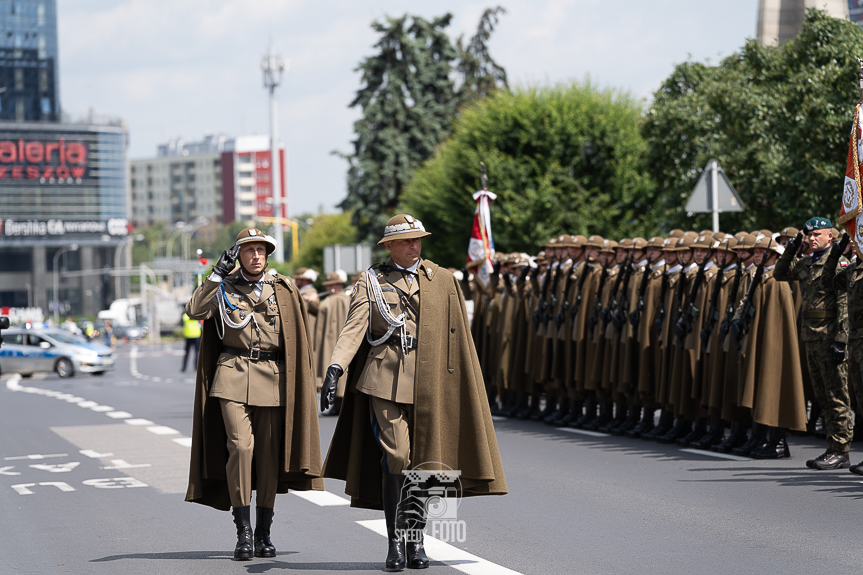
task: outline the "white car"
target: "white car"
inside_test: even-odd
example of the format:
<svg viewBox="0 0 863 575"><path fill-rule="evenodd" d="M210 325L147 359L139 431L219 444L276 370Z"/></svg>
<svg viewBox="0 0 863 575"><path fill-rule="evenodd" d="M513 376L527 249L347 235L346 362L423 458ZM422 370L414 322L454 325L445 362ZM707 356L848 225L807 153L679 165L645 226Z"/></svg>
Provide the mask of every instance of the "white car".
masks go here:
<svg viewBox="0 0 863 575"><path fill-rule="evenodd" d="M23 329L13 328L2 332L3 343L0 349L0 373L18 373L26 376L36 372L55 372L62 378L71 377L77 372L84 372L99 375L114 368L115 359L113 350L103 345L89 342L85 339L61 329Z"/></svg>

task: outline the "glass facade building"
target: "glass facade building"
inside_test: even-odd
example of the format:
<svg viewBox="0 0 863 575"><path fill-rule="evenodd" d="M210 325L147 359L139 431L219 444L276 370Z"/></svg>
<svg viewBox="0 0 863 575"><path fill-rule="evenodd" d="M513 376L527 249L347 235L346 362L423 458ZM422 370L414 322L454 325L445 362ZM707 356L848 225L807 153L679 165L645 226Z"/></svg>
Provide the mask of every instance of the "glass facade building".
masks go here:
<svg viewBox="0 0 863 575"><path fill-rule="evenodd" d="M56 0L0 0L0 120L21 122L30 121L57 122L60 118L58 50L57 17Z"/></svg>

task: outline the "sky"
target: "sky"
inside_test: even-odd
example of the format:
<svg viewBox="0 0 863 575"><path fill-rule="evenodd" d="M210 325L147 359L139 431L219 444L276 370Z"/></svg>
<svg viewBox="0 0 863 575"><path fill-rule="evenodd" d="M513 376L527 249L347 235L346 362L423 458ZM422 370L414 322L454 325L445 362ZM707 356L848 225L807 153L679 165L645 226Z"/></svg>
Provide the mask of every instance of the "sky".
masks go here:
<svg viewBox="0 0 863 575"><path fill-rule="evenodd" d="M73 118L85 116L89 111L124 118L130 131L130 159L155 157L157 145L175 136L194 142L213 132L233 136L269 133L269 105L259 63L270 45L289 64L277 93L279 134L286 147L290 214L334 212L346 193L346 162L330 152L350 152L354 124L361 111L347 108L361 84L356 64L372 54L376 37L370 26L373 21L408 13L430 18L449 12L453 14L449 35L471 37L484 10L498 4L490 2L375 0L58 0L60 99L63 110ZM689 60L719 62L756 34L758 0L689 1L685 0L495 0L506 9L489 44L492 57L506 69L511 87L552 85L590 79L595 85L626 90L647 102L676 64Z"/></svg>

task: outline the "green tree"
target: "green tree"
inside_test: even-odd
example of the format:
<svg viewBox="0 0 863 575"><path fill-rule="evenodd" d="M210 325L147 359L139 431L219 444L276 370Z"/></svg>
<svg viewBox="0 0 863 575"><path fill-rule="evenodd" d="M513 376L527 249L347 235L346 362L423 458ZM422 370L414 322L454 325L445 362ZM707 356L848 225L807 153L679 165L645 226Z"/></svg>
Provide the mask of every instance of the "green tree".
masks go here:
<svg viewBox="0 0 863 575"><path fill-rule="evenodd" d="M458 91L459 101L461 105L486 97L498 89L508 89L507 75L505 69L496 63L491 57L487 44L501 14L505 14L506 10L500 6L486 9L481 17L475 34L465 47L462 35L456 41L456 48L458 52L458 62L456 68L461 81Z"/></svg>
<svg viewBox="0 0 863 575"><path fill-rule="evenodd" d="M352 215L349 211L336 214L320 214L313 216L314 223L310 227L300 238L300 248L296 264L292 263L292 271L299 267L310 267L321 273L323 269L323 247L330 245L350 245L356 242L357 229L351 224Z"/></svg>
<svg viewBox="0 0 863 575"><path fill-rule="evenodd" d="M537 252L537 246L559 233L601 234L608 237L630 237L653 229L651 205L654 189L643 165L647 150L638 128L642 112L641 103L625 93L598 89L586 82L547 88L520 89L513 92L500 90L464 110L450 138L441 144L434 157L416 172L403 197L403 209L421 219L432 235L423 253L442 265L459 267L464 264L475 204L471 194L479 188L480 160L488 165L489 189L499 196L491 206L494 238L497 250Z"/></svg>
<svg viewBox="0 0 863 575"><path fill-rule="evenodd" d="M375 46L377 53L363 60L357 69L362 72L362 86L349 107L360 107L363 116L354 124L355 137L352 154L342 155L349 163L347 179L348 195L339 207L347 211L353 211L353 223L358 229L360 239L370 240L376 237L394 211L413 170L431 156L437 143L449 130L456 111L457 102L451 72L457 53L444 29L450 24L452 14L430 20L406 15L400 18L387 18L385 22L374 22L371 27L382 36Z"/></svg>
<svg viewBox="0 0 863 575"><path fill-rule="evenodd" d="M799 36L780 47L762 47L754 40L748 40L741 50L714 66L693 62L680 63L654 96L654 100L644 120L643 133L650 146L649 171L662 193L656 200L657 211L665 215L664 228L683 226L696 229L710 226L710 214L689 218L682 208L709 158L717 158L746 205L745 212L721 215L721 227L726 230L779 229L787 225L799 226L814 214L837 218L854 106L860 95L854 87L858 67L854 57L863 53L863 31L853 23L831 17L819 10L808 10Z"/></svg>

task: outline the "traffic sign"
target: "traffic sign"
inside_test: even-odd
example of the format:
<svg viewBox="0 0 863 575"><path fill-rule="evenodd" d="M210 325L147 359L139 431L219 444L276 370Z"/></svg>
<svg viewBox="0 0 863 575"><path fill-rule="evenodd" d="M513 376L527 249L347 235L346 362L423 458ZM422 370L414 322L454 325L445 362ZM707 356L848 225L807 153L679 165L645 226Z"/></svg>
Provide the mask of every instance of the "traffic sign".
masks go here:
<svg viewBox="0 0 863 575"><path fill-rule="evenodd" d="M718 231L718 214L722 212L737 212L745 210L745 206L724 172L715 159L711 159L706 166L686 204L685 209L688 213L713 213L714 231Z"/></svg>

